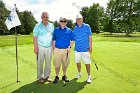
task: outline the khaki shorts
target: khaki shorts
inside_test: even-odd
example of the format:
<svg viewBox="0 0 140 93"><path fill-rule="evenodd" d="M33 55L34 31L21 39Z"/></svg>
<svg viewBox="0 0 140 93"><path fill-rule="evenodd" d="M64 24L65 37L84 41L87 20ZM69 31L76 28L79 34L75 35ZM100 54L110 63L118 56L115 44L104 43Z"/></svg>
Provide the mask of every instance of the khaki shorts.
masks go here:
<svg viewBox="0 0 140 93"><path fill-rule="evenodd" d="M70 62L70 54L69 52L67 57L67 49L61 49L55 48L54 51L54 64L55 68L57 68L61 66L61 62L62 64L62 66L67 67L68 67L68 66Z"/></svg>
<svg viewBox="0 0 140 93"><path fill-rule="evenodd" d="M79 52L75 51L75 63L80 63L82 60L84 63L85 64L91 64L90 55L90 53L88 52Z"/></svg>

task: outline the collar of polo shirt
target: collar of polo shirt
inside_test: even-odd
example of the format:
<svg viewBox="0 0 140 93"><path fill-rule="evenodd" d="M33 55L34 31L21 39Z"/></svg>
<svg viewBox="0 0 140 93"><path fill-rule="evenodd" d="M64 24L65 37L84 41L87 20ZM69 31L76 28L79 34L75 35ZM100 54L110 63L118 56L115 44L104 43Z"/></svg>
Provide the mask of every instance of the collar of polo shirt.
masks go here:
<svg viewBox="0 0 140 93"><path fill-rule="evenodd" d="M77 27L83 27L84 25L84 24L83 22L81 26L78 26L80 25L76 24Z"/></svg>
<svg viewBox="0 0 140 93"><path fill-rule="evenodd" d="M66 29L68 27L66 26L63 28L60 26L59 25L59 29Z"/></svg>

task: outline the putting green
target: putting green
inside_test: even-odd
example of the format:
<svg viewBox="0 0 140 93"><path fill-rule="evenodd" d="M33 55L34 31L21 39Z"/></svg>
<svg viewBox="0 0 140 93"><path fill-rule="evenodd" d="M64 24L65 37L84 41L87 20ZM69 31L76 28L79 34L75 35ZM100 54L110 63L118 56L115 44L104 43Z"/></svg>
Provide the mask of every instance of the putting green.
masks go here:
<svg viewBox="0 0 140 93"><path fill-rule="evenodd" d="M16 81L16 70L15 51L15 47L13 46L5 47L1 47L0 50L0 89L0 93L10 93L8 92L17 93L139 93L140 89L139 90L140 84L140 79L139 81L140 76L139 71L140 73L140 62L139 64L140 56L140 43L130 42L109 42L103 41L101 42L97 42L93 43L93 50L92 57L93 55L95 61L98 66L99 70L96 70L96 69L93 62L92 61L91 68L91 74L93 81L91 84L87 84L84 82L87 78L86 69L85 71L85 67L82 63L82 77L78 80L74 79L77 72L76 66L74 62L74 55L72 50L71 53L71 62L68 68L68 70L67 75L70 80L70 82L65 86L63 86L63 82L60 80L61 81L56 84L50 83L45 83L44 85L38 84L34 81L36 81L36 67L35 56L33 50L33 45L29 44L23 45L18 46L19 64L19 77L20 83L15 83ZM53 61L52 64L52 69L51 78L54 79L55 74L54 70ZM59 75L61 80L62 74L62 70L61 70Z"/></svg>

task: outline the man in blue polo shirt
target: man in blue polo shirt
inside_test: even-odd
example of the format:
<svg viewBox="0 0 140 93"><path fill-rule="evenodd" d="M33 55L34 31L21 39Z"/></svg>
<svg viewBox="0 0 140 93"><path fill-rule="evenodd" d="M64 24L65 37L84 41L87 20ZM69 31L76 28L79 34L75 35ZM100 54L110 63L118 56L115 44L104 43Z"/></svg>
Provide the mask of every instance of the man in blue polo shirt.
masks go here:
<svg viewBox="0 0 140 93"><path fill-rule="evenodd" d="M63 75L62 80L66 82L69 82L68 78L67 80L66 71L70 61L70 55L69 57L70 50L73 44L74 37L73 36L72 30L70 28L66 27L67 22L66 18L62 17L61 17L59 21L59 25L61 25L54 30L53 38L54 54L54 63L56 74L56 76L53 82L53 83L57 83L59 81L59 77L60 65L62 64Z"/></svg>
<svg viewBox="0 0 140 93"><path fill-rule="evenodd" d="M74 28L73 35L74 33L75 43L75 62L77 65L78 73L77 78L78 80L81 76L81 65L80 61L82 60L84 63L85 64L88 75L88 77L87 82L89 83L91 82L90 67L91 60L90 59L90 54L92 51L92 34L90 26L87 24L83 23L83 19L82 14L81 16L80 14L76 16L76 22L77 24Z"/></svg>

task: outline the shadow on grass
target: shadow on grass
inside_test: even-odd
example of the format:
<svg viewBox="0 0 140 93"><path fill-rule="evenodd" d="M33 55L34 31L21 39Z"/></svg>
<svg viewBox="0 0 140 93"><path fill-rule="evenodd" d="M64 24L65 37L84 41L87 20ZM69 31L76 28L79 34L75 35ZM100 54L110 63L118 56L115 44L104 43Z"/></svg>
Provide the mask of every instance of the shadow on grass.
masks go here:
<svg viewBox="0 0 140 93"><path fill-rule="evenodd" d="M77 82L76 79L73 79L69 82L68 82L66 86L63 86L63 84L62 80L60 81L56 84L51 83L39 84L36 82L30 83L32 84L25 85L14 91L11 93L76 93L84 88L84 87L87 83L85 81L83 82Z"/></svg>

